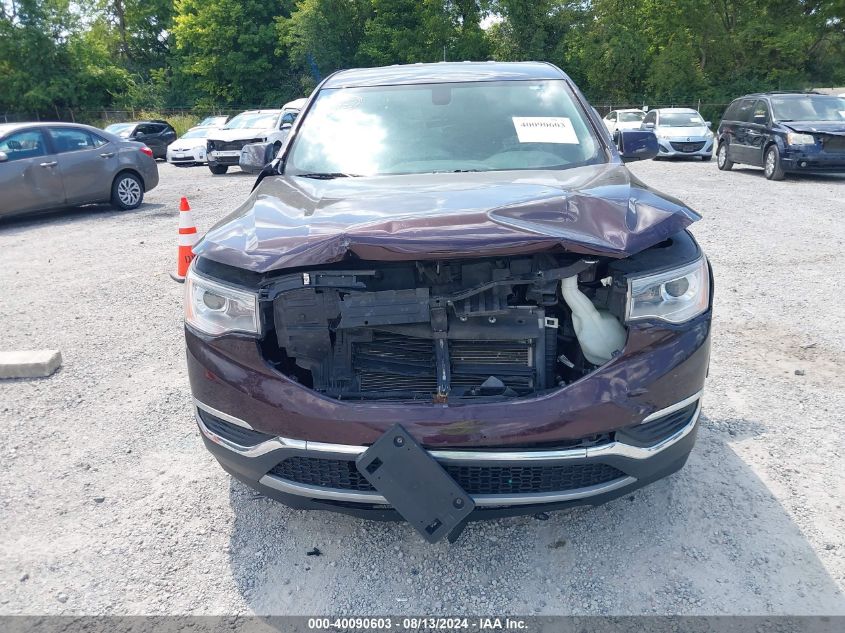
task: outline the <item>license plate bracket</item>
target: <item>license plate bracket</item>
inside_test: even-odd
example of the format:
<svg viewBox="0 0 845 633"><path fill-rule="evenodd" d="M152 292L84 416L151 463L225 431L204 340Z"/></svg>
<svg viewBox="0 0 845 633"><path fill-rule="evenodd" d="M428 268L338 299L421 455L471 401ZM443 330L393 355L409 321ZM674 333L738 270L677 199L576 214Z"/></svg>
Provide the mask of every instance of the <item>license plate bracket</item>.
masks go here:
<svg viewBox="0 0 845 633"><path fill-rule="evenodd" d="M381 436L378 440L356 459L356 467L363 477L430 543L435 543L448 535L450 541L454 541L460 533L469 515L476 508L473 500L438 463L400 424L396 424Z"/></svg>

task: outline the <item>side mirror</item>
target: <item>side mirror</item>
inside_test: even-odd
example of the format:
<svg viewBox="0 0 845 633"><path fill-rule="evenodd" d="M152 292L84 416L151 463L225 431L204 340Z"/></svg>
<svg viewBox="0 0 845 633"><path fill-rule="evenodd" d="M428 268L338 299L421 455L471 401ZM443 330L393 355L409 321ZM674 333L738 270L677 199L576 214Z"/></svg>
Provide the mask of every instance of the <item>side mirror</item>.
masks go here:
<svg viewBox="0 0 845 633"><path fill-rule="evenodd" d="M753 118L753 122L758 125L765 125L767 122L767 117L763 115L755 115Z"/></svg>
<svg viewBox="0 0 845 633"><path fill-rule="evenodd" d="M712 124L712 122L710 121L705 121L705 125L706 127L711 128Z"/></svg>
<svg viewBox="0 0 845 633"><path fill-rule="evenodd" d="M652 131L646 130L619 130L618 144L619 152L623 162L627 163L642 160L652 159L658 155L659 150L659 146L656 135Z"/></svg>
<svg viewBox="0 0 845 633"><path fill-rule="evenodd" d="M7 162L8 160L8 156L5 152L1 151L0 152L0 163Z"/></svg>
<svg viewBox="0 0 845 633"><path fill-rule="evenodd" d="M652 130L656 127L654 122L644 122L642 125L642 129L648 130Z"/></svg>
<svg viewBox="0 0 845 633"><path fill-rule="evenodd" d="M282 123L281 127L279 128L282 130L290 130L292 126L292 124L290 123Z"/></svg>

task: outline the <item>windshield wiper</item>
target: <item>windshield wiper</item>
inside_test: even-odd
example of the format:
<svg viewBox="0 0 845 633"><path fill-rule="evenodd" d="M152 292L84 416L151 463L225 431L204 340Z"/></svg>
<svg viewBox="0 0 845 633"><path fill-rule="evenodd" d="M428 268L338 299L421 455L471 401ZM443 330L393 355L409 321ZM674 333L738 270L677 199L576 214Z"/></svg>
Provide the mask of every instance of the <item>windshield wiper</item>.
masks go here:
<svg viewBox="0 0 845 633"><path fill-rule="evenodd" d="M317 173L295 174L296 176L301 177L315 179L321 179L325 180L338 178L353 177L361 177L356 174L350 174L338 172L327 172L325 173Z"/></svg>

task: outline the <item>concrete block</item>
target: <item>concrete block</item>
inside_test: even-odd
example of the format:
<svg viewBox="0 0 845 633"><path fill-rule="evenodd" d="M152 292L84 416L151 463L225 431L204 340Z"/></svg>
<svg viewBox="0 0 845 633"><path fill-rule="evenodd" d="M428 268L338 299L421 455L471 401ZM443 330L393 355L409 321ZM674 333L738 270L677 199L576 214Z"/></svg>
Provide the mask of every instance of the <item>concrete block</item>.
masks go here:
<svg viewBox="0 0 845 633"><path fill-rule="evenodd" d="M0 351L0 379L17 378L33 378L50 376L61 366L62 358L59 350L32 350L30 351Z"/></svg>

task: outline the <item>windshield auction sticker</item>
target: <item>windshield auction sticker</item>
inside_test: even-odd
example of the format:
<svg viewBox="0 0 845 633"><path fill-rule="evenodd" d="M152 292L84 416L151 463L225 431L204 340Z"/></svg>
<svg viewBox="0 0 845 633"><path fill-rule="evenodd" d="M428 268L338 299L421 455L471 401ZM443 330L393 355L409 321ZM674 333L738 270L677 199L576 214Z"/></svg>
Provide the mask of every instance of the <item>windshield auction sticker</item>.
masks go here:
<svg viewBox="0 0 845 633"><path fill-rule="evenodd" d="M578 138L569 118L563 117L511 117L520 143L546 143L579 144Z"/></svg>

